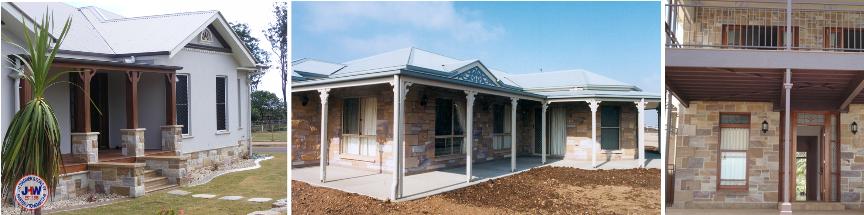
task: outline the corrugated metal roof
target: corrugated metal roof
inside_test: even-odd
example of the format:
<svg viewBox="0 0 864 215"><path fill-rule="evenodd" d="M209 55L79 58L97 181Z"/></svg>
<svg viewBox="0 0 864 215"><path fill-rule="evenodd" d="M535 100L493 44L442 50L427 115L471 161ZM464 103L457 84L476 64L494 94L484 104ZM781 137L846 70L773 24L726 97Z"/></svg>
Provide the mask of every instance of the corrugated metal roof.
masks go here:
<svg viewBox="0 0 864 215"><path fill-rule="evenodd" d="M77 8L67 4L50 2L17 2L13 5L18 7L29 16L36 20L41 20L47 8L55 16L55 32L59 33L62 28L63 17L72 17L72 27L63 45L62 50L104 54L125 54L170 51L182 43L197 30L209 23L218 12L212 11L189 12L139 17L124 17L96 7L87 7Z"/></svg>
<svg viewBox="0 0 864 215"><path fill-rule="evenodd" d="M637 86L616 80L585 70L570 70L516 74L511 74L495 69L488 69L495 78L505 85L503 90L533 93L552 98L659 98L659 94L643 92ZM293 81L315 79L319 81L330 78L342 80L367 77L378 73L404 69L410 70L417 67L434 71L429 74L439 73L445 75L449 73L454 74L458 70L473 63L483 63L478 60L461 60L448 57L413 47L408 47L354 60L347 61L341 64L335 64L312 60L298 60L294 67L295 73L291 75L299 77ZM304 77L303 72L325 74L328 71L336 71L326 78L316 77Z"/></svg>

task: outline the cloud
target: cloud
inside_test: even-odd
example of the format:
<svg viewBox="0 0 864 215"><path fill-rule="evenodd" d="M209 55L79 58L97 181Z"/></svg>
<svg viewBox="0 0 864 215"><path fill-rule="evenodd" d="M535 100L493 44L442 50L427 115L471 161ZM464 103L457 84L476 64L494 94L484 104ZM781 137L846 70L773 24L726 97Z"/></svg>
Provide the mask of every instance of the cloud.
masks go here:
<svg viewBox="0 0 864 215"><path fill-rule="evenodd" d="M452 2L316 2L314 3L307 3L309 15L309 23L305 26L309 31L327 33L348 31L361 29L373 24L382 24L389 25L394 28L402 28L407 27L419 30L443 32L460 41L470 41L481 42L494 39L505 32L502 26L491 26L481 20L469 18L478 12L473 11L457 11Z"/></svg>

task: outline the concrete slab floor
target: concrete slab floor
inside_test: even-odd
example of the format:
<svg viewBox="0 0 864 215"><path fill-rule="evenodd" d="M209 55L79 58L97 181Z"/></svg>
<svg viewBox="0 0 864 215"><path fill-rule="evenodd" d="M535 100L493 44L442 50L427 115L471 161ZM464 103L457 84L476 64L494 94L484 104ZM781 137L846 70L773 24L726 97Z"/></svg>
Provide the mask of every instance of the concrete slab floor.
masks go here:
<svg viewBox="0 0 864 215"><path fill-rule="evenodd" d="M778 215L779 211L776 209L678 209L666 208L666 215L690 215L694 214L705 215L727 215L731 214L762 215ZM864 214L864 210L855 210L833 211L806 211L798 210L793 212L793 214L798 215L859 215Z"/></svg>
<svg viewBox="0 0 864 215"><path fill-rule="evenodd" d="M437 194L483 182L490 179L507 176L533 168L543 166L540 161L540 157L528 156L517 158L517 172L510 172L510 159L501 159L474 164L473 171L473 178L471 183L466 183L465 167L463 166L405 176L404 181L403 197L399 201L411 200ZM330 165L327 169L328 175L326 183L320 183L319 166L299 168L292 169L292 179L318 186L326 187L368 196L381 200L388 199L391 191L392 181L392 174L369 171L346 167ZM598 161L599 169L616 169L637 168L637 161L630 160L622 161ZM575 161L547 158L548 165L586 169L590 169L591 162ZM646 161L648 168L659 168L661 161L657 159L650 159Z"/></svg>

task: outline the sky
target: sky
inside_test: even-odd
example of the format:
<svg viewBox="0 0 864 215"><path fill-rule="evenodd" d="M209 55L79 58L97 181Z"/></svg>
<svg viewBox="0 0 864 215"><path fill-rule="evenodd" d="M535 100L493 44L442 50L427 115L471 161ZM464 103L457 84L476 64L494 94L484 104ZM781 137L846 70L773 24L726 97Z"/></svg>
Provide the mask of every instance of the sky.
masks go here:
<svg viewBox="0 0 864 215"><path fill-rule="evenodd" d="M292 2L291 60L309 58L338 63L411 46L458 59L479 59L488 67L510 73L526 73L572 69L585 69L621 81L639 86L643 91L661 94L660 63L661 35L659 2ZM646 124L657 126L656 111L646 113Z"/></svg>
<svg viewBox="0 0 864 215"><path fill-rule="evenodd" d="M96 6L126 17L131 17L153 15L193 11L216 10L220 11L227 21L235 23L246 23L250 26L252 35L260 40L259 46L266 51L271 52L271 61L275 60L270 44L267 40L262 31L267 28L269 24L274 18L272 11L272 6L273 2L267 1L245 1L241 4L236 1L76 1L67 3L77 7L92 6ZM266 72L259 85L257 90L267 90L281 96L281 78L279 72L275 67L271 67L272 69Z"/></svg>

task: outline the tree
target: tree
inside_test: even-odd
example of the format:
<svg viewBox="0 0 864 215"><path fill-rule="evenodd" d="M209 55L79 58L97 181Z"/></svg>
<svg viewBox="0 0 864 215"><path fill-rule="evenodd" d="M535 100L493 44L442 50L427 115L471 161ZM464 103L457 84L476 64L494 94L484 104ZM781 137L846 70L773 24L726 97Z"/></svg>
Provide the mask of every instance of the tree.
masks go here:
<svg viewBox="0 0 864 215"><path fill-rule="evenodd" d="M34 174L46 180L47 187L51 190L55 190L61 174L62 159L60 148L60 128L54 110L44 97L46 89L54 84L58 78L68 74L68 72L57 73L49 76L49 71L53 64L54 59L71 26L71 16L67 19L56 40L51 36L51 32L55 29L53 16L47 10L39 26L32 26L33 31L31 34L26 21L23 28L25 45L11 44L27 51L28 58L17 55L12 56L24 63L24 68L11 68L23 76L22 79L28 83L32 93L32 99L14 115L3 139L2 149L2 190L8 198L14 189L17 180L26 175Z"/></svg>
<svg viewBox="0 0 864 215"><path fill-rule="evenodd" d="M287 42L287 2L277 2L273 4L274 9L273 10L275 21L270 23L270 27L264 32L268 40L271 44L273 51L278 58L279 68L281 72L281 76L282 82L281 81L283 103L287 104L287 98L286 87L288 75L287 68L288 70L288 61L287 57L288 53Z"/></svg>
<svg viewBox="0 0 864 215"><path fill-rule="evenodd" d="M286 106L280 98L275 94L271 92L267 91L253 91L251 94L251 102L252 122L259 122L263 120L283 120L287 118Z"/></svg>
<svg viewBox="0 0 864 215"><path fill-rule="evenodd" d="M251 34L251 30L246 23L229 23L232 29L248 49L251 52L252 56L256 62L256 64L262 64L266 66L270 64L270 58L269 52L262 49L259 45L259 39L252 36ZM253 91L257 89L257 85L260 83L260 79L264 74L265 70L257 70L250 74L250 84Z"/></svg>

